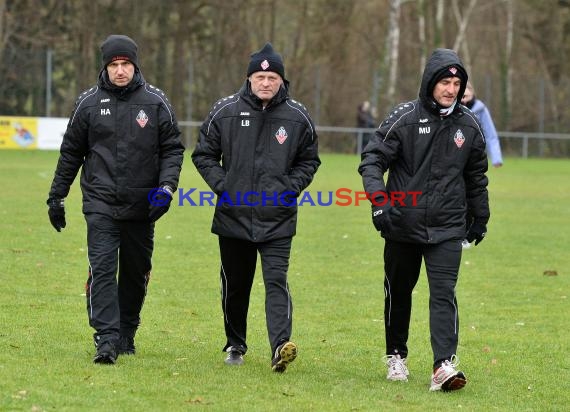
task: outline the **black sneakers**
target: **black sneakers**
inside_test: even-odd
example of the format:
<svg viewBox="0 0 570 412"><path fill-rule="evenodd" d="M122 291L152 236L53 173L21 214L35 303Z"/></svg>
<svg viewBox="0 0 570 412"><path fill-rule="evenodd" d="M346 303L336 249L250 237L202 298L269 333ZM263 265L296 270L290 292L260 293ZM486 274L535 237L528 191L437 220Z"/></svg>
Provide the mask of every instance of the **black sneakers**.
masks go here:
<svg viewBox="0 0 570 412"><path fill-rule="evenodd" d="M293 362L297 356L297 349L296 345L292 342L288 341L278 346L274 354L272 361L272 370L275 372L281 373L285 371L289 363Z"/></svg>
<svg viewBox="0 0 570 412"><path fill-rule="evenodd" d="M134 355L135 351L134 338L132 337L121 336L119 339L117 348L118 354L125 355Z"/></svg>
<svg viewBox="0 0 570 412"><path fill-rule="evenodd" d="M105 342L100 342L97 346L96 356L92 359L94 363L103 364L115 364L118 355L115 346L113 342L107 341L103 341Z"/></svg>

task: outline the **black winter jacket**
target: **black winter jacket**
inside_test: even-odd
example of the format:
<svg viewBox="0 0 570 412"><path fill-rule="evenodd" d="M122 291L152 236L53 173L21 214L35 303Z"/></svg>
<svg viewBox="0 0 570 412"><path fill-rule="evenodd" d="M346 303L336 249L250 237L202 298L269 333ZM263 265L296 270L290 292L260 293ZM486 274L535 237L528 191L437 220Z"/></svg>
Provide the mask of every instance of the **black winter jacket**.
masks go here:
<svg viewBox="0 0 570 412"><path fill-rule="evenodd" d="M461 240L465 237L467 215L486 225L490 217L487 187L487 161L484 136L481 127L472 112L458 103L450 115L441 117L432 93L437 79L437 73L452 65L463 71L465 82L467 76L456 53L443 49L437 49L432 55L423 74L419 98L414 101L398 105L382 123L363 153L359 170L367 193L387 192L392 199L405 197L403 202L395 201L386 209L392 225L392 231L382 234L386 239L403 242L427 244L434 244L453 239ZM460 101L466 86L462 84L456 101ZM383 175L389 170L388 180L385 186ZM380 197L377 202L382 203L384 198Z"/></svg>
<svg viewBox="0 0 570 412"><path fill-rule="evenodd" d="M208 185L218 196L212 227L212 232L218 235L258 242L293 236L296 232L297 207L294 203L295 199L311 182L320 162L318 155L317 136L313 123L303 105L288 97L288 83L282 87L264 110L260 99L251 92L248 79L238 93L224 98L215 103L200 130L199 139L192 155L193 163Z"/></svg>
<svg viewBox="0 0 570 412"><path fill-rule="evenodd" d="M183 160L184 148L180 140L180 133L172 107L162 91L146 83L138 68L132 80L125 88L118 88L110 83L105 70L100 73L98 84L80 95L70 118L60 150L60 155L49 197L62 199L66 197L81 165L81 183L84 213L102 213L121 220L147 220L149 211L149 190L166 184L176 190Z"/></svg>

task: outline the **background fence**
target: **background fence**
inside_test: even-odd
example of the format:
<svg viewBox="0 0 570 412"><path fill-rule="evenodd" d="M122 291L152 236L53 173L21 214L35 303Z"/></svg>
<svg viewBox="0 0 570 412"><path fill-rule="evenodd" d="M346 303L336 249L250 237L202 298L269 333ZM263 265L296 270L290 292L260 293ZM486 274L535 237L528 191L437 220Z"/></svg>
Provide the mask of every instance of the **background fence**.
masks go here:
<svg viewBox="0 0 570 412"><path fill-rule="evenodd" d="M570 157L570 134L553 133L512 132L498 131L503 155L526 158L531 157L553 157L557 158ZM373 134L376 129L326 126L315 126L319 136L319 146L321 152L346 153L361 153L365 134L369 133ZM197 121L178 121L183 133L186 150L193 150L198 134L198 130L202 123Z"/></svg>

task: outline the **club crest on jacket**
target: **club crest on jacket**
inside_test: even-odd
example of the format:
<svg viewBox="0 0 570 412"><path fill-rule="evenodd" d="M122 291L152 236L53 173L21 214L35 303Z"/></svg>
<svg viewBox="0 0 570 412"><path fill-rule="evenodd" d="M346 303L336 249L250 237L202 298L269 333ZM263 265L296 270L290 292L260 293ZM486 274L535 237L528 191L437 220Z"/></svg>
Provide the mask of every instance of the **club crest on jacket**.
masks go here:
<svg viewBox="0 0 570 412"><path fill-rule="evenodd" d="M143 110L140 110L136 118L136 120L142 129L143 129L148 121L148 117L146 114Z"/></svg>
<svg viewBox="0 0 570 412"><path fill-rule="evenodd" d="M461 148L464 142L465 142L465 138L463 134L460 129L458 129L454 137L454 141L458 148Z"/></svg>
<svg viewBox="0 0 570 412"><path fill-rule="evenodd" d="M282 125L278 130L275 136L279 144L283 144L287 138L288 136L286 131L284 127Z"/></svg>

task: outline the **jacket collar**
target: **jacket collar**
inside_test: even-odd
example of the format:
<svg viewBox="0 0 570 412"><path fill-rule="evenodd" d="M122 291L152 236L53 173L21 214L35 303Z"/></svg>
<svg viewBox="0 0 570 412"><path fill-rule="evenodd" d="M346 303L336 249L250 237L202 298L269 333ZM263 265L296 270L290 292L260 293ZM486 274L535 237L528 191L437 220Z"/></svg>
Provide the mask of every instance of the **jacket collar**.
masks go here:
<svg viewBox="0 0 570 412"><path fill-rule="evenodd" d="M110 82L107 71L103 68L99 74L98 83L101 88L110 92L114 94L120 98L125 96L131 93L137 89L141 86L145 84L145 81L140 70L136 69L132 81L128 85L123 87L119 87Z"/></svg>

